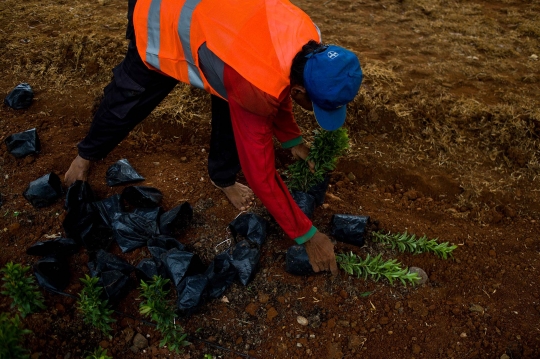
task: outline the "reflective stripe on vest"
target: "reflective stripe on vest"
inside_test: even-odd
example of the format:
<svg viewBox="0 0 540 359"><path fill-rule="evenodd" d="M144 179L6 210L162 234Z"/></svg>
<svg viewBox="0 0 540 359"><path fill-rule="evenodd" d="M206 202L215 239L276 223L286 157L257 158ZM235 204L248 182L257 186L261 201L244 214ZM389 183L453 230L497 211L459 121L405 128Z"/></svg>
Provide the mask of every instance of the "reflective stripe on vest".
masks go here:
<svg viewBox="0 0 540 359"><path fill-rule="evenodd" d="M159 58L156 54L159 54L160 46L160 25L161 23L160 18L161 0L153 0L151 3L148 15L148 42L146 56L146 61L155 68L159 70L160 69Z"/></svg>
<svg viewBox="0 0 540 359"><path fill-rule="evenodd" d="M190 84L200 89L204 89L204 84L198 68L194 62L190 41L190 31L193 12L201 0L187 0L184 4L182 8L178 25L178 30L184 53L185 59L188 65L188 75Z"/></svg>

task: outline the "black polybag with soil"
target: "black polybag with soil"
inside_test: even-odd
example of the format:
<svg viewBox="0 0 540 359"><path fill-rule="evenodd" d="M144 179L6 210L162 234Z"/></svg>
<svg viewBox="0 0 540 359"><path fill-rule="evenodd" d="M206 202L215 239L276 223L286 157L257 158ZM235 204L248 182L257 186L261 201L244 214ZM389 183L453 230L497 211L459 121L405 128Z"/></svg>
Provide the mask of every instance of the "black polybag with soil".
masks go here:
<svg viewBox="0 0 540 359"><path fill-rule="evenodd" d="M34 97L34 93L31 87L28 83L21 83L15 87L4 99L4 104L16 110L29 108Z"/></svg>
<svg viewBox="0 0 540 359"><path fill-rule="evenodd" d="M315 197L308 193L300 191L293 191L291 194L293 199L305 215L310 219L314 218L313 217L316 205Z"/></svg>
<svg viewBox="0 0 540 359"><path fill-rule="evenodd" d="M131 186L125 188L122 192L121 196L122 200L125 200L128 204L134 208L151 208L158 207L164 195L157 189L153 187L141 186Z"/></svg>
<svg viewBox="0 0 540 359"><path fill-rule="evenodd" d="M51 292L62 294L62 292L69 284L71 272L67 261L65 258L49 257L45 257L36 262L33 267L35 277L36 277L38 285Z"/></svg>
<svg viewBox="0 0 540 359"><path fill-rule="evenodd" d="M286 255L286 272L295 275L302 276L314 274L313 268L309 261L309 258L306 250L304 246L296 244L288 248Z"/></svg>
<svg viewBox="0 0 540 359"><path fill-rule="evenodd" d="M145 180L131 165L127 159L121 159L109 167L106 173L106 179L107 185L111 187L119 185L126 184L143 181Z"/></svg>
<svg viewBox="0 0 540 359"><path fill-rule="evenodd" d="M314 197L316 206L321 206L324 202L327 190L329 185L330 179L330 175L328 174L323 178L325 179L321 182L311 187L307 192L309 194L313 196Z"/></svg>
<svg viewBox="0 0 540 359"><path fill-rule="evenodd" d="M62 196L63 192L60 179L53 171L31 182L23 194L24 198L28 200L35 208L43 208L52 204Z"/></svg>
<svg viewBox="0 0 540 359"><path fill-rule="evenodd" d="M148 249L152 255L152 256L156 258L160 258L162 254L166 253L170 250L175 248L181 251L185 250L185 246L174 238L166 235L157 235L147 241L147 245Z"/></svg>
<svg viewBox="0 0 540 359"><path fill-rule="evenodd" d="M187 202L185 202L162 214L159 219L159 225L160 233L168 235L174 235L178 234L181 230L185 229L193 218L193 207Z"/></svg>
<svg viewBox="0 0 540 359"><path fill-rule="evenodd" d="M85 248L90 251L94 251L108 248L112 242L112 232L108 225L104 222L99 212L94 204L96 199L94 194L88 182L77 180L69 187L66 196L65 206L67 213L62 225L67 237L81 241Z"/></svg>
<svg viewBox="0 0 540 359"><path fill-rule="evenodd" d="M35 128L29 130L11 135L6 138L4 142L5 142L8 152L17 158L22 158L28 155L34 154L38 154L41 149L41 144L37 132Z"/></svg>
<svg viewBox="0 0 540 359"><path fill-rule="evenodd" d="M206 289L208 282L208 278L203 274L196 274L198 275L188 276L183 279L176 288L177 292L177 307L182 315L191 315L207 300L207 293Z"/></svg>
<svg viewBox="0 0 540 359"><path fill-rule="evenodd" d="M341 214L336 214L332 216L331 223L331 234L336 240L361 247L365 242L365 234L366 228L369 222L369 216L364 216Z"/></svg>
<svg viewBox="0 0 540 359"><path fill-rule="evenodd" d="M103 287L102 296L113 304L118 303L134 286L129 274L136 269L130 264L121 258L102 250L97 251L93 260L88 263L91 275L94 277L99 277L98 285Z"/></svg>
<svg viewBox="0 0 540 359"><path fill-rule="evenodd" d="M259 247L263 245L266 239L267 223L265 219L258 215L254 213L247 213L241 215L236 218L229 224L229 228L236 240L238 235L258 245Z"/></svg>
<svg viewBox="0 0 540 359"><path fill-rule="evenodd" d="M124 212L124 208L122 204L120 194L115 194L103 200L94 202L93 205L96 210L100 216L103 222L108 228L112 229L112 225L115 220Z"/></svg>
<svg viewBox="0 0 540 359"><path fill-rule="evenodd" d="M137 264L136 269L136 275L139 282L143 280L147 283L151 281L154 276L158 275L164 278L168 278L168 273L162 261L158 258L152 257L154 258L144 258Z"/></svg>
<svg viewBox="0 0 540 359"><path fill-rule="evenodd" d="M174 248L163 254L162 254L160 258L167 270L169 278L171 279L173 285L177 287L184 277L200 274L204 273L205 269L204 265L198 255L190 252L180 250L176 248Z"/></svg>
<svg viewBox="0 0 540 359"><path fill-rule="evenodd" d="M156 220L136 213L123 213L112 223L113 232L113 236L119 246L124 253L128 252L146 245L148 240L159 233Z"/></svg>
<svg viewBox="0 0 540 359"><path fill-rule="evenodd" d="M239 280L245 287L254 277L259 268L259 262L261 254L259 247L254 244L254 243L247 240L242 240L235 245L232 249L231 256L232 257L231 264L237 271Z"/></svg>
<svg viewBox="0 0 540 359"><path fill-rule="evenodd" d="M237 275L237 269L233 265L231 256L227 251L216 255L208 267L205 273L208 280L207 287L208 296L215 299L221 297L225 291L234 281Z"/></svg>
<svg viewBox="0 0 540 359"><path fill-rule="evenodd" d="M78 252L80 246L78 242L73 239L69 238L58 238L56 239L42 242L41 240L37 242L26 250L26 253L29 255L45 257L49 257L66 258Z"/></svg>

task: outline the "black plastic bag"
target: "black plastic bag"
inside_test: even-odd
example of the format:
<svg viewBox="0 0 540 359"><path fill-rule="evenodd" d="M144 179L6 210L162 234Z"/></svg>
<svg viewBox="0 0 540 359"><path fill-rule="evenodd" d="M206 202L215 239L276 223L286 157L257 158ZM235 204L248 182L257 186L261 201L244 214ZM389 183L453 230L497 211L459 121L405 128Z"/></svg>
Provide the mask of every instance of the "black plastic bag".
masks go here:
<svg viewBox="0 0 540 359"><path fill-rule="evenodd" d="M189 223L193 217L193 207L187 202L185 202L180 205L162 214L159 219L159 223L160 233L168 235L173 235L177 234L179 230L186 228Z"/></svg>
<svg viewBox="0 0 540 359"><path fill-rule="evenodd" d="M291 274L301 276L314 274L313 268L309 261L309 258L304 246L302 245L293 245L287 250L286 259L286 271Z"/></svg>
<svg viewBox="0 0 540 359"><path fill-rule="evenodd" d="M135 213L124 213L117 218L113 223L113 236L116 241L124 253L146 245L147 241L157 234L157 223L153 220L148 219Z"/></svg>
<svg viewBox="0 0 540 359"><path fill-rule="evenodd" d="M35 276L39 285L43 288L54 293L60 293L68 286L70 278L71 271L69 270L69 266L66 260L53 257L45 257L36 262L33 267Z"/></svg>
<svg viewBox="0 0 540 359"><path fill-rule="evenodd" d="M174 238L166 235L157 235L147 241L147 246L149 250L153 257L160 258L163 253L165 253L171 249L175 248L181 251L185 250L185 246Z"/></svg>
<svg viewBox="0 0 540 359"><path fill-rule="evenodd" d="M149 208L158 207L161 201L163 196L161 192L157 189L152 187L142 186L131 186L125 188L122 192L121 198L127 202L133 207L138 208L144 207L145 208Z"/></svg>
<svg viewBox="0 0 540 359"><path fill-rule="evenodd" d="M185 315L189 315L196 311L199 306L205 302L206 298L206 287L208 283L207 277L203 274L199 274L193 276L185 277L177 287L177 308Z"/></svg>
<svg viewBox="0 0 540 359"><path fill-rule="evenodd" d="M312 195L315 199L316 206L321 206L324 202L325 197L328 187L330 179L330 175L326 175L323 181L311 187L307 192L308 194Z"/></svg>
<svg viewBox="0 0 540 359"><path fill-rule="evenodd" d="M166 267L169 275L172 281L172 285L177 287L184 277L203 273L205 270L203 263L197 255L189 252L179 250L175 248L163 254L160 258Z"/></svg>
<svg viewBox="0 0 540 359"><path fill-rule="evenodd" d="M68 210L66 216L63 222L63 226L67 236L78 240L82 240L85 244L87 242L97 219L92 203L95 199L94 194L88 182L77 180L69 188L66 195L65 208Z"/></svg>
<svg viewBox="0 0 540 359"><path fill-rule="evenodd" d="M7 137L4 141L7 147L7 151L15 157L17 158L21 158L31 154L37 154L41 151L41 146L39 138L37 132L35 128L19 133L13 134Z"/></svg>
<svg viewBox="0 0 540 359"><path fill-rule="evenodd" d="M148 283L152 280L155 275L158 275L164 278L168 278L168 274L166 269L162 261L158 258L143 258L136 267L136 275L138 279L139 283L143 280Z"/></svg>
<svg viewBox="0 0 540 359"><path fill-rule="evenodd" d="M88 268L89 266L91 276L94 277L100 276L101 273L109 271L119 271L127 275L129 275L135 268L125 260L121 258L103 250L98 250L95 255L95 258L88 263Z"/></svg>
<svg viewBox="0 0 540 359"><path fill-rule="evenodd" d="M54 203L57 199L61 197L63 193L60 178L53 172L45 175L30 183L28 187L22 195L36 208L44 208Z"/></svg>
<svg viewBox="0 0 540 359"><path fill-rule="evenodd" d="M331 224L332 224L331 234L336 240L362 247L365 242L364 235L366 227L369 221L369 216L361 216L341 214L336 214L332 216Z"/></svg>
<svg viewBox="0 0 540 359"><path fill-rule="evenodd" d="M102 296L109 301L113 305L117 303L129 292L132 287L132 282L129 276L119 271L115 270L109 270L111 271L102 272L99 279L98 284L103 287Z"/></svg>
<svg viewBox="0 0 540 359"><path fill-rule="evenodd" d="M210 264L205 273L205 274L208 279L207 290L209 298L218 298L222 296L225 291L234 281L237 275L237 270L232 264L232 258L228 252L224 252L219 254L218 254Z"/></svg>
<svg viewBox="0 0 540 359"><path fill-rule="evenodd" d="M258 215L253 213L247 213L239 216L232 221L229 225L230 230L235 238L239 235L252 242L260 246L264 243L266 239L266 235L267 223L265 219Z"/></svg>
<svg viewBox="0 0 540 359"><path fill-rule="evenodd" d="M143 181L146 179L140 175L130 164L127 159L121 159L109 167L106 173L106 181L108 186L112 187L118 185Z"/></svg>
<svg viewBox="0 0 540 359"><path fill-rule="evenodd" d="M27 249L26 252L29 255L45 257L58 257L56 258L68 257L78 252L79 248L79 243L73 239L69 238L59 238L43 242L39 241Z"/></svg>
<svg viewBox="0 0 540 359"><path fill-rule="evenodd" d="M305 192L299 191L293 191L292 196L294 200L306 216L311 219L313 216L315 208L315 198L311 195Z"/></svg>
<svg viewBox="0 0 540 359"><path fill-rule="evenodd" d="M108 227L112 229L112 223L124 212L119 193L100 201L94 202L93 205L99 214L104 224Z"/></svg>
<svg viewBox="0 0 540 359"><path fill-rule="evenodd" d="M244 241L239 242L233 247L232 254L232 259L231 263L237 271L240 282L245 286L253 279L258 269L259 265L260 255L261 257L260 251L257 247L253 247L251 243L246 240L242 240Z"/></svg>
<svg viewBox="0 0 540 359"><path fill-rule="evenodd" d="M23 109L27 108L31 105L34 95L33 91L28 83L21 83L15 87L4 99L4 103L8 106L14 109Z"/></svg>
<svg viewBox="0 0 540 359"><path fill-rule="evenodd" d="M157 232L158 228L157 224L160 216L163 211L164 210L160 207L146 208L142 207L144 208L137 208L132 212L148 220L156 223L156 230Z"/></svg>

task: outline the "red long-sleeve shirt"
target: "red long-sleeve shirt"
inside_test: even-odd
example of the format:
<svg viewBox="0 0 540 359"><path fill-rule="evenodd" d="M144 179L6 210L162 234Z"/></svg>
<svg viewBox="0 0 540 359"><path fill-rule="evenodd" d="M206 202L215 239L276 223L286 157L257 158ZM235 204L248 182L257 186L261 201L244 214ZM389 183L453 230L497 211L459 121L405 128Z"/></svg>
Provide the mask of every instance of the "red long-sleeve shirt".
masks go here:
<svg viewBox="0 0 540 359"><path fill-rule="evenodd" d="M301 132L294 118L292 111L292 101L289 95L289 88L285 89L278 98L272 97L259 89L246 80L237 72L225 63L223 74L223 82L227 93L235 139L241 166L250 187L256 195L263 203L287 235L300 244L310 239L315 234L316 229L294 201L282 179L276 171L273 140L274 135L285 149L302 143Z"/></svg>

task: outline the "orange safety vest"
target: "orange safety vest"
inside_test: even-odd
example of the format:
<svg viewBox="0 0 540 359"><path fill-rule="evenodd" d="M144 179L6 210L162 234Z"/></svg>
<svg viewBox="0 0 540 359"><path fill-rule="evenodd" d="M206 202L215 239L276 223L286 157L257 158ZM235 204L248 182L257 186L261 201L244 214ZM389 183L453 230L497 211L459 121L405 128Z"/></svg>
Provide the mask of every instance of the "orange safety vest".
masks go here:
<svg viewBox="0 0 540 359"><path fill-rule="evenodd" d="M286 0L138 0L135 7L133 20L138 51L142 59L148 67L219 96L217 92L208 84L199 66L198 49L204 43L218 57L256 87L277 98L290 82L290 71L293 58L309 40L320 41L320 32L307 14Z"/></svg>

